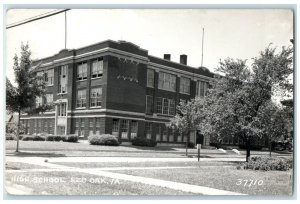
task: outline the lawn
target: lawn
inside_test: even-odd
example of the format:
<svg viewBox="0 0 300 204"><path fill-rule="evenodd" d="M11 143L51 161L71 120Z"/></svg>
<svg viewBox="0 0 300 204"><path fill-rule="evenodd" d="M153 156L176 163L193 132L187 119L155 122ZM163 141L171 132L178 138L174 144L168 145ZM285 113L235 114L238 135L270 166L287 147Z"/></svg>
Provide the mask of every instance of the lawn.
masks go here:
<svg viewBox="0 0 300 204"><path fill-rule="evenodd" d="M262 171L242 170L237 170L235 166L226 166L228 167L203 165L197 169L193 168L189 169L171 169L149 170L120 170L115 172L123 173L131 175L140 176L185 183L190 184L210 187L214 188L242 193L252 195L291 195L292 191L292 183L291 179L292 171L270 171L266 172ZM250 186L250 179L252 178L253 182ZM253 185L255 180L257 180L256 185ZM258 185L259 180L262 185ZM248 180L246 184L246 180Z"/></svg>
<svg viewBox="0 0 300 204"><path fill-rule="evenodd" d="M20 185L33 189L32 195L101 195L99 196L106 195L196 195L194 194L170 189L166 188L148 185L144 184L121 180L106 178L83 173L70 172L64 171L59 172L40 172L20 173L12 172L14 173L5 172L6 180L14 183ZM20 175L24 180L19 179L19 181L11 181L15 178L18 178ZM25 180L25 178L30 178L29 180Z"/></svg>
<svg viewBox="0 0 300 204"><path fill-rule="evenodd" d="M161 147L155 147L153 148L149 147L127 146L122 145L120 146L100 146L90 145L87 143L78 142L80 143L55 142L45 141L20 141L20 153L16 154L14 153L16 146L16 141L6 141L6 153L11 155L28 156L53 157L78 156L100 156L104 157L109 156L141 157L185 157L185 148ZM224 153L219 151L215 149L201 149L201 157L211 158L224 157L237 157L244 158L245 151L240 152L243 154L239 155L232 152ZM251 151L251 155L267 155L270 154L266 151ZM190 156L196 157L197 153L197 149L189 149L188 151ZM272 153L273 156L291 156L291 155Z"/></svg>

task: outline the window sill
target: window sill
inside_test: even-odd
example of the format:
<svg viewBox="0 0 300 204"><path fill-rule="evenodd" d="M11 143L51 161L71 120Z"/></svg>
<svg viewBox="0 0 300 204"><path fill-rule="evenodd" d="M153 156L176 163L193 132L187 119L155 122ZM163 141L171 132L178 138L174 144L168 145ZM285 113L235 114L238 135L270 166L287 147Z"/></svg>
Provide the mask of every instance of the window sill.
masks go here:
<svg viewBox="0 0 300 204"><path fill-rule="evenodd" d="M103 107L101 106L92 106L94 107L90 107L90 109L98 109Z"/></svg>
<svg viewBox="0 0 300 204"><path fill-rule="evenodd" d="M187 93L179 92L180 94L189 95L191 94L189 93Z"/></svg>
<svg viewBox="0 0 300 204"><path fill-rule="evenodd" d="M148 85L145 87L150 88L154 88L154 86L150 86Z"/></svg>
<svg viewBox="0 0 300 204"><path fill-rule="evenodd" d="M51 85L47 85L47 87L53 87L55 85L53 84L49 84Z"/></svg>
<svg viewBox="0 0 300 204"><path fill-rule="evenodd" d="M174 90L170 90L159 88L157 89L162 90L176 93L176 89L174 92Z"/></svg>
<svg viewBox="0 0 300 204"><path fill-rule="evenodd" d="M77 107L74 109L79 110L86 109L86 107Z"/></svg>
<svg viewBox="0 0 300 204"><path fill-rule="evenodd" d="M102 79L104 77L101 76L99 77L91 77L91 80L98 79Z"/></svg>
<svg viewBox="0 0 300 204"><path fill-rule="evenodd" d="M68 92L64 92L66 93L59 93L56 95L61 95L68 94Z"/></svg>
<svg viewBox="0 0 300 204"><path fill-rule="evenodd" d="M78 80L77 78L77 82L87 81L87 79Z"/></svg>

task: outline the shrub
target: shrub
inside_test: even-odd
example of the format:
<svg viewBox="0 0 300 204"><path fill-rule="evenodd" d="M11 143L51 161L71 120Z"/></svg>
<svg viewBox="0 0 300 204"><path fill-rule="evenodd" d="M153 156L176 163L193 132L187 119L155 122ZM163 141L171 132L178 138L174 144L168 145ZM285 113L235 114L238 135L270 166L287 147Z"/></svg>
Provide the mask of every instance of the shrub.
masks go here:
<svg viewBox="0 0 300 204"><path fill-rule="evenodd" d="M47 135L46 137L46 141L57 141L58 142L62 140L62 136L56 135Z"/></svg>
<svg viewBox="0 0 300 204"><path fill-rule="evenodd" d="M116 136L108 134L104 134L102 135L96 135L90 136L89 135L88 140L91 145L105 145L114 146L118 146L119 144L118 138Z"/></svg>
<svg viewBox="0 0 300 204"><path fill-rule="evenodd" d="M250 149L253 150L261 150L262 148L262 146L258 145L250 145ZM238 148L243 149L247 149L246 145L244 144L242 144L238 146L240 147Z"/></svg>
<svg viewBox="0 0 300 204"><path fill-rule="evenodd" d="M16 140L16 136L13 134L6 134L6 140Z"/></svg>
<svg viewBox="0 0 300 204"><path fill-rule="evenodd" d="M292 168L292 162L293 162L291 158L287 159L286 158L272 157L251 157L249 161L250 162L245 162L241 164L236 168L240 169L244 169L259 170L268 171L273 170L282 171L286 171Z"/></svg>
<svg viewBox="0 0 300 204"><path fill-rule="evenodd" d="M210 143L210 146L213 146L217 148L221 148L221 144L219 143L214 142Z"/></svg>
<svg viewBox="0 0 300 204"><path fill-rule="evenodd" d="M37 135L27 135L23 137L22 140L25 141L45 141L45 137L44 137Z"/></svg>
<svg viewBox="0 0 300 204"><path fill-rule="evenodd" d="M132 145L139 146L155 147L157 144L157 142L155 140L151 139L149 139L141 137L135 137L135 138L130 141L132 141Z"/></svg>
<svg viewBox="0 0 300 204"><path fill-rule="evenodd" d="M65 135L67 136L62 136L61 139L63 142L78 142L78 135Z"/></svg>
<svg viewBox="0 0 300 204"><path fill-rule="evenodd" d="M195 148L195 144L192 142L188 142L188 148Z"/></svg>

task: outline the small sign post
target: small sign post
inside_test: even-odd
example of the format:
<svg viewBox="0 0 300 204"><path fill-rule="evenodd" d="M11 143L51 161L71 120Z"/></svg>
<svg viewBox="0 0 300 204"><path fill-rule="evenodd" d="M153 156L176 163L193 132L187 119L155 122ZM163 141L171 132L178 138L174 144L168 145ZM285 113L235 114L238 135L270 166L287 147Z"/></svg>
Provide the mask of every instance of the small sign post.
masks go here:
<svg viewBox="0 0 300 204"><path fill-rule="evenodd" d="M198 163L200 160L200 154L201 144L197 144L198 156Z"/></svg>

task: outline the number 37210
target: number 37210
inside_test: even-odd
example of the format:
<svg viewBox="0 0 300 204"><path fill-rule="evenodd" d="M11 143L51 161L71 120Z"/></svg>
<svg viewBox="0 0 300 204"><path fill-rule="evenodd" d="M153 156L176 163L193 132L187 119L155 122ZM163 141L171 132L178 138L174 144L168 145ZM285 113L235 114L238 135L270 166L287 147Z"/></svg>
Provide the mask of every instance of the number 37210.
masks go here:
<svg viewBox="0 0 300 204"><path fill-rule="evenodd" d="M238 179L238 182L237 180L236 185L240 185L246 187L257 186L255 185L259 186L262 186L263 184L263 180L259 180L245 179Z"/></svg>

